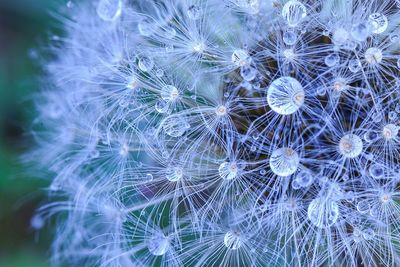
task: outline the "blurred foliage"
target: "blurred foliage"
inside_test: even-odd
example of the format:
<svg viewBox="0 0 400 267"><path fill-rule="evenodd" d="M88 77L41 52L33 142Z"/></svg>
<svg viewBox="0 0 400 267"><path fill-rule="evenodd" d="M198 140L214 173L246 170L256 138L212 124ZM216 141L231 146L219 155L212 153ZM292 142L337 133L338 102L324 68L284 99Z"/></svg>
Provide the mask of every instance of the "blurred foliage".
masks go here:
<svg viewBox="0 0 400 267"><path fill-rule="evenodd" d="M40 179L30 171L28 167L22 165L20 158L22 154L32 148L33 143L29 136L29 125L35 115L31 99L33 93L39 90L40 65L37 59L33 55L39 46L46 46L47 37L52 27L57 24L55 19L51 16L49 10L53 10L58 2L53 0L0 0L0 266L49 266L49 249L51 237L49 233L44 231L36 232L30 228L30 220L35 210L45 198L45 192L41 189L46 187L47 176Z"/></svg>

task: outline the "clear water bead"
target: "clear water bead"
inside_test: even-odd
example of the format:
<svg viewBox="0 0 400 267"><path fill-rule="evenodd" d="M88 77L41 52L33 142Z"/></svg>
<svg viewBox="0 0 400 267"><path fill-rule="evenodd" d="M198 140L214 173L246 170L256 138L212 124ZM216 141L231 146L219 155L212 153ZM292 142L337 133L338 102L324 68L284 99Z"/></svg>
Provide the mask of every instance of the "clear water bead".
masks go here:
<svg viewBox="0 0 400 267"><path fill-rule="evenodd" d="M312 200L308 207L307 214L309 219L313 224L319 228L324 228L329 227L336 223L338 219L339 215L339 208L337 202L329 198L319 197L313 200Z"/></svg>
<svg viewBox="0 0 400 267"><path fill-rule="evenodd" d="M273 151L270 158L270 161L269 161L272 172L279 176L283 176L284 177L289 176L295 173L299 165L300 160L299 157L298 153L294 150L290 148L280 148Z"/></svg>
<svg viewBox="0 0 400 267"><path fill-rule="evenodd" d="M375 34L380 34L386 31L386 30L388 26L388 20L386 16L380 13L374 13L369 16L368 21L369 22L372 29L372 32Z"/></svg>
<svg viewBox="0 0 400 267"><path fill-rule="evenodd" d="M364 22L359 23L354 25L353 26L351 30L351 36L352 36L354 40L361 42L365 41L368 37L370 34L370 28L368 24Z"/></svg>
<svg viewBox="0 0 400 267"><path fill-rule="evenodd" d="M154 61L151 58L147 57L140 57L138 65L139 69L145 72L149 72L153 69L154 65Z"/></svg>
<svg viewBox="0 0 400 267"><path fill-rule="evenodd" d="M391 140L397 137L397 136L399 132L400 127L397 126L393 124L388 124L384 126L382 132L383 137L387 140Z"/></svg>
<svg viewBox="0 0 400 267"><path fill-rule="evenodd" d="M156 102L155 107L156 111L160 113L164 113L168 111L168 106L169 108L168 102L162 99L163 100L160 100Z"/></svg>
<svg viewBox="0 0 400 267"><path fill-rule="evenodd" d="M190 126L184 118L185 117L179 116L173 116L166 118L163 122L163 128L166 134L172 137L181 137Z"/></svg>
<svg viewBox="0 0 400 267"><path fill-rule="evenodd" d="M257 69L253 68L255 67L247 66L243 66L240 71L241 77L246 81L250 81L254 80L257 74Z"/></svg>
<svg viewBox="0 0 400 267"><path fill-rule="evenodd" d="M365 59L368 64L373 65L381 63L383 58L382 50L376 47L371 47L366 50L364 55Z"/></svg>
<svg viewBox="0 0 400 267"><path fill-rule="evenodd" d="M165 254L170 248L170 243L168 238L164 235L160 233L158 234L156 234L149 239L147 245L147 247L150 253L156 256L161 256Z"/></svg>
<svg viewBox="0 0 400 267"><path fill-rule="evenodd" d="M291 114L295 112L302 106L304 102L305 94L304 90L302 86L296 79L289 77L282 77L273 81L269 87L267 93L267 101L272 110L282 115L287 115Z"/></svg>
<svg viewBox="0 0 400 267"><path fill-rule="evenodd" d="M191 5L191 7L190 5L187 11L187 15L189 19L194 20L198 20L201 16L201 8L199 6L195 5Z"/></svg>
<svg viewBox="0 0 400 267"><path fill-rule="evenodd" d="M120 0L100 0L97 6L97 13L100 18L105 21L114 21L119 17L121 16L122 10L122 1Z"/></svg>
<svg viewBox="0 0 400 267"><path fill-rule="evenodd" d="M183 176L183 169L180 167L169 167L166 171L166 178L171 182L176 182L180 180Z"/></svg>
<svg viewBox="0 0 400 267"><path fill-rule="evenodd" d="M362 214L365 214L369 212L370 208L369 202L367 200L363 200L359 202L358 202L356 207L358 212Z"/></svg>
<svg viewBox="0 0 400 267"><path fill-rule="evenodd" d="M372 177L376 179L380 179L384 177L384 169L382 165L378 164L372 164L369 168L369 173Z"/></svg>
<svg viewBox="0 0 400 267"><path fill-rule="evenodd" d="M239 233L238 232L230 231L226 233L224 237L224 244L228 249L235 250L239 249L243 244Z"/></svg>
<svg viewBox="0 0 400 267"><path fill-rule="evenodd" d="M311 185L313 183L314 179L314 178L311 172L307 171L300 171L296 176L295 180L300 187L307 187Z"/></svg>
<svg viewBox="0 0 400 267"><path fill-rule="evenodd" d="M357 59L353 59L349 61L348 66L349 70L354 73L356 73L361 70L362 64L361 66L361 62Z"/></svg>
<svg viewBox="0 0 400 267"><path fill-rule="evenodd" d="M327 56L326 56L324 60L325 64L329 67L331 67L337 65L339 63L340 59L339 55L335 54L331 54Z"/></svg>
<svg viewBox="0 0 400 267"><path fill-rule="evenodd" d="M171 85L166 85L162 87L161 92L161 97L163 100L172 102L175 101L180 98L180 93L178 89L175 86Z"/></svg>
<svg viewBox="0 0 400 267"><path fill-rule="evenodd" d="M332 42L336 45L341 46L347 44L349 41L350 36L348 32L348 31L343 28L340 27L335 30L332 35Z"/></svg>
<svg viewBox="0 0 400 267"><path fill-rule="evenodd" d="M139 22L137 27L140 34L141 35L147 37L151 36L156 30L156 26L155 21L154 21L150 18L146 18Z"/></svg>
<svg viewBox="0 0 400 267"><path fill-rule="evenodd" d="M238 174L239 170L239 168L236 162L224 162L221 164L220 165L218 169L220 177L225 180L231 180L235 178Z"/></svg>
<svg viewBox="0 0 400 267"><path fill-rule="evenodd" d="M231 59L232 62L235 66L240 67L248 65L251 63L251 58L247 51L242 49L236 49L238 50L234 50L232 54Z"/></svg>
<svg viewBox="0 0 400 267"><path fill-rule="evenodd" d="M361 138L358 136L354 134L346 134L348 135L343 136L339 142L339 152L346 158L355 158L359 156L362 152L363 148L363 144Z"/></svg>
<svg viewBox="0 0 400 267"><path fill-rule="evenodd" d="M282 13L283 18L285 19L287 23L290 27L294 27L298 25L307 15L307 11L305 6L301 2L294 0L290 0L283 6Z"/></svg>
<svg viewBox="0 0 400 267"><path fill-rule="evenodd" d="M292 45L296 43L297 37L296 33L292 30L287 30L283 35L283 40L286 45Z"/></svg>

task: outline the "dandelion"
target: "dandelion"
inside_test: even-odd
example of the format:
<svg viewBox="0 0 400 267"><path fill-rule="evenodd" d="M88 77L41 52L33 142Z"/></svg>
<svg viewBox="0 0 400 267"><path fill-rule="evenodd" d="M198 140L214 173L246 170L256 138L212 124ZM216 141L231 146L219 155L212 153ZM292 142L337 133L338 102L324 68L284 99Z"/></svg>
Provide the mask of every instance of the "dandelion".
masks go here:
<svg viewBox="0 0 400 267"><path fill-rule="evenodd" d="M400 222L400 148L399 5L395 0L353 1L170 0L156 1L94 0L68 6L59 17L65 28L64 35L54 39L49 50L55 55L45 63L44 91L36 96L37 116L30 130L38 148L25 157L55 175L49 187L49 202L41 207L31 221L32 228L38 230L49 224L55 224L52 263L56 266L160 266L167 267L194 266L398 266Z"/></svg>

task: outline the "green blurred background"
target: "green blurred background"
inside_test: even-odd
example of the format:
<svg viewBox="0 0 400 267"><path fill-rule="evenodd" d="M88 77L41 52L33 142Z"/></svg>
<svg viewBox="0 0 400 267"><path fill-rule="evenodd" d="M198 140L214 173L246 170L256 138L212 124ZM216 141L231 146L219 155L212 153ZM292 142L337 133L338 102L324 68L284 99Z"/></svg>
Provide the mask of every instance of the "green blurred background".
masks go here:
<svg viewBox="0 0 400 267"><path fill-rule="evenodd" d="M35 117L32 101L32 94L40 90L39 79L41 72L39 59L36 55L38 48L47 46L47 37L57 26L57 21L50 15L57 5L66 3L53 0L0 0L0 263L0 267L27 266L49 266L49 250L51 239L51 233L49 229L38 232L33 231L30 227L30 220L36 209L46 198L44 189L48 182L48 177L42 177L28 167L21 164L21 155L33 147L33 142L28 133L30 122Z"/></svg>

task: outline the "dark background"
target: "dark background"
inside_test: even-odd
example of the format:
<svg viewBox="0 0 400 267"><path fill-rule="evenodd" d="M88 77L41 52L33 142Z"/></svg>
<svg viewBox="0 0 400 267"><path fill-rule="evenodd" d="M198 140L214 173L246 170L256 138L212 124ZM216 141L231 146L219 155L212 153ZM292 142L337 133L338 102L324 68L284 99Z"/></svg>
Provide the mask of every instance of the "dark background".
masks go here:
<svg viewBox="0 0 400 267"><path fill-rule="evenodd" d="M31 167L22 163L21 157L35 145L29 135L29 126L35 115L32 98L33 94L40 90L40 78L43 74L41 68L43 61L42 51L48 44L47 38L57 27L58 22L51 14L60 4L65 5L67 1L49 0L0 0L0 267L28 266L33 267L38 266L42 267L49 266L51 235L49 227L39 232L32 230L30 226L30 220L37 207L46 200L45 188L50 178Z"/></svg>

